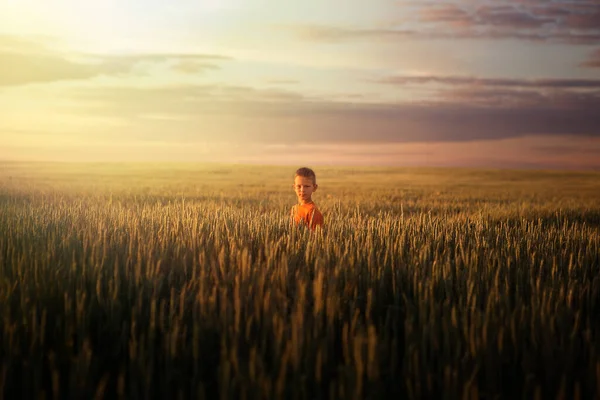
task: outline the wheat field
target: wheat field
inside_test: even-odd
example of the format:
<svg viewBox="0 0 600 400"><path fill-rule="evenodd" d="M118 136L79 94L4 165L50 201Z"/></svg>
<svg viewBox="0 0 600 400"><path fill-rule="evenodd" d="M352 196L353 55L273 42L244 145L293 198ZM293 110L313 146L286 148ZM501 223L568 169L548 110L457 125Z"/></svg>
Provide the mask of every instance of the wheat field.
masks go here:
<svg viewBox="0 0 600 400"><path fill-rule="evenodd" d="M294 167L178 164L68 164L3 162L0 169L0 398L212 399L373 399L386 398L503 399L600 399L600 173L416 168L315 167L319 187L313 198L325 216L326 229L313 233L289 226L289 209L296 201L292 188Z"/></svg>

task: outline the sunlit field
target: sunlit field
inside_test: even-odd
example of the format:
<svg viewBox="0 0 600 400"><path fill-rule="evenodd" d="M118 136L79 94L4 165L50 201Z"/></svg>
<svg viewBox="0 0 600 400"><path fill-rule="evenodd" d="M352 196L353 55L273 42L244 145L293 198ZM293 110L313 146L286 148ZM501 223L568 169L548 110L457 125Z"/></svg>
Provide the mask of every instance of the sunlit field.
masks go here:
<svg viewBox="0 0 600 400"><path fill-rule="evenodd" d="M442 169L315 167L319 187L313 198L325 216L326 229L313 233L289 226L289 210L296 200L292 187L294 167L162 164L47 164L1 163L0 170L0 390L6 398L94 398L321 399L438 398L583 399L600 398L600 173Z"/></svg>

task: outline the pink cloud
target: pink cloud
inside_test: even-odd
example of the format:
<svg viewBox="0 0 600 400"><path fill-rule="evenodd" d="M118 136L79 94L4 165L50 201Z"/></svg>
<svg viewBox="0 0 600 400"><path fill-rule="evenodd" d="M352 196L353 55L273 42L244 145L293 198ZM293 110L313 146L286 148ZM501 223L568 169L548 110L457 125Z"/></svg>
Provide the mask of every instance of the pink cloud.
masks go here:
<svg viewBox="0 0 600 400"><path fill-rule="evenodd" d="M580 64L581 67L590 68L600 68L600 48L590 54L587 60L586 60Z"/></svg>
<svg viewBox="0 0 600 400"><path fill-rule="evenodd" d="M166 161L288 165L347 165L424 166L447 167L563 169L574 170L600 170L600 139L564 136L529 136L517 138L455 142L373 143L345 143L263 144L257 143L243 146L225 143L208 145L201 143L171 144L117 143L86 147L75 145L49 150L42 147L10 148L0 150L0 159L51 161L143 161L162 162Z"/></svg>

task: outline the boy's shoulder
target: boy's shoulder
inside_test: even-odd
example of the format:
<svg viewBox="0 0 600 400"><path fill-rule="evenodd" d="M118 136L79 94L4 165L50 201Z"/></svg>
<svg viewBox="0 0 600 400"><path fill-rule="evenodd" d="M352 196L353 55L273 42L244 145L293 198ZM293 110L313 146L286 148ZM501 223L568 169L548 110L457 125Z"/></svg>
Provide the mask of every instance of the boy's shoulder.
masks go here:
<svg viewBox="0 0 600 400"><path fill-rule="evenodd" d="M324 216L323 215L316 204L315 203L311 203L305 210L306 214L309 215L316 217L320 219Z"/></svg>

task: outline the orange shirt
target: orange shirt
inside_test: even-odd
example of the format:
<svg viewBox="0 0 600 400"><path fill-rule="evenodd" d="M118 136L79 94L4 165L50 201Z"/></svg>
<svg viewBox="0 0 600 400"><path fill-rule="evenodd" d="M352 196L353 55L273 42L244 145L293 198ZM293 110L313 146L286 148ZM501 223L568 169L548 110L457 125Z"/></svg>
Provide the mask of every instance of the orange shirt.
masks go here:
<svg viewBox="0 0 600 400"><path fill-rule="evenodd" d="M305 224L313 230L318 226L323 226L324 222L323 216L314 203L309 203L307 204L299 204L294 206L291 211L293 219L296 224Z"/></svg>

